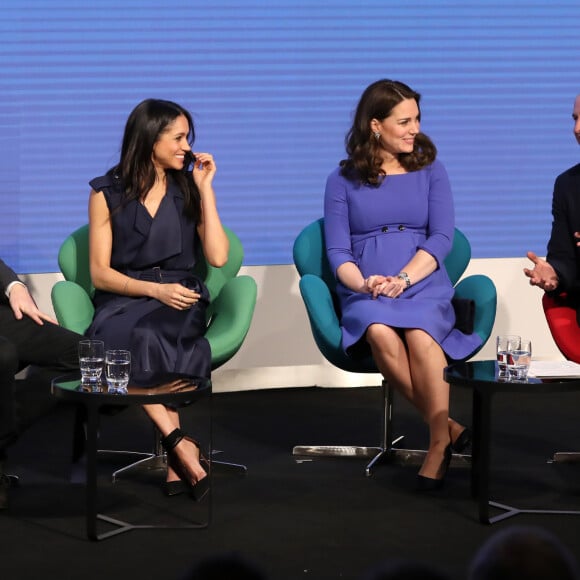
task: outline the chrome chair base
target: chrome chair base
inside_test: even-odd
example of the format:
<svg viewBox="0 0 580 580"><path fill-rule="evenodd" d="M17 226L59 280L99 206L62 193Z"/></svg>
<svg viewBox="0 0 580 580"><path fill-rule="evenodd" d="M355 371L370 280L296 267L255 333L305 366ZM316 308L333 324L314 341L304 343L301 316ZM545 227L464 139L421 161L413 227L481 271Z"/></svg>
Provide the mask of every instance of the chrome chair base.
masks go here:
<svg viewBox="0 0 580 580"><path fill-rule="evenodd" d="M19 476L12 474L6 474L7 479L8 478L10 485L10 487L19 487L20 483L19 478Z"/></svg>
<svg viewBox="0 0 580 580"><path fill-rule="evenodd" d="M573 463L580 462L580 452L555 452L552 457L551 462L556 463Z"/></svg>
<svg viewBox="0 0 580 580"><path fill-rule="evenodd" d="M373 458L384 451L379 447L349 446L325 446L303 445L293 447L292 454L297 456L320 457L342 457L365 458Z"/></svg>
<svg viewBox="0 0 580 580"><path fill-rule="evenodd" d="M151 473L151 471L160 470L164 471L167 467L166 454L160 455L133 452L132 455L143 455L143 458L129 465L119 469L112 473L112 481L114 484L118 477L130 473ZM247 468L245 465L222 461L213 459L213 452L212 455L212 469L224 469L230 472L241 474L247 473ZM119 451L101 450L98 453L110 453L127 454L132 452Z"/></svg>
<svg viewBox="0 0 580 580"><path fill-rule="evenodd" d="M155 428L153 428L153 446L151 452L139 452L135 451L99 449L97 453L100 455L110 455L118 457L126 456L129 459L137 459L137 460L121 468L114 471L111 475L114 484L119 476L136 473L151 473L151 471L164 470L168 467L165 453L161 444L161 433Z"/></svg>
<svg viewBox="0 0 580 580"><path fill-rule="evenodd" d="M114 484L119 476L137 473L149 472L157 470L165 470L167 465L165 454L157 455L152 453L125 451L107 450L98 450L99 455L127 456L131 458L141 457L142 458L115 471L110 475Z"/></svg>
<svg viewBox="0 0 580 580"><path fill-rule="evenodd" d="M392 447L388 448L357 446L326 446L303 445L293 447L292 456L312 457L314 458L331 457L354 458L371 458L365 469L365 476L371 476L375 467L382 463L392 463L400 465L422 465L426 454L426 450L407 449ZM471 463L471 456L466 454L453 454L451 463L452 467L469 467ZM393 445L403 439L402 436L394 440Z"/></svg>
<svg viewBox="0 0 580 580"><path fill-rule="evenodd" d="M365 469L366 476L371 476L375 467L382 463L393 463L401 465L422 465L427 450L406 449L394 447L403 440L404 435L393 439L392 434L393 398L393 391L384 379L382 383L383 399L383 413L381 431L381 445L377 446L299 445L293 447L292 455L297 456L318 458L327 457L360 458L371 458ZM471 463L471 456L466 454L453 454L451 462L452 467L469 467Z"/></svg>
<svg viewBox="0 0 580 580"><path fill-rule="evenodd" d="M161 445L159 432L156 432L154 446L154 452L148 453L124 451L104 450L99 450L98 454L128 455L133 457L137 456L142 458L137 461L121 468L112 473L112 481L114 484L118 476L135 472L146 473L150 473L155 470L166 470L167 466L167 460L166 455ZM244 474L248 471L245 465L238 464L214 459L214 455L222 453L222 451L212 450L212 468L223 469L240 474Z"/></svg>
<svg viewBox="0 0 580 580"><path fill-rule="evenodd" d="M247 472L247 468L245 465L222 461L217 460L213 459L213 454L222 452L212 452L212 458L211 463L212 465L212 469L224 469L229 472L233 472L240 475L245 475Z"/></svg>

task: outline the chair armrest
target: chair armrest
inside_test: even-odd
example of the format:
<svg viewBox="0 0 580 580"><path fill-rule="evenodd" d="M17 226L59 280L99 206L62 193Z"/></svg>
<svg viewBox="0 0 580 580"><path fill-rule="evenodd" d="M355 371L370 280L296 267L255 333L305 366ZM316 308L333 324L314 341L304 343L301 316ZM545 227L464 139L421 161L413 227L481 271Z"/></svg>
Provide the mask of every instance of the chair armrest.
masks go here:
<svg viewBox="0 0 580 580"><path fill-rule="evenodd" d="M482 341L482 347L486 343L490 336L494 325L497 307L497 291L495 286L491 279L484 275L470 275L459 282L455 287L455 296L462 298L470 299L475 302L475 311L474 332L478 334Z"/></svg>
<svg viewBox="0 0 580 580"><path fill-rule="evenodd" d="M57 319L60 325L79 334L83 334L91 324L94 314L94 307L90 298L84 289L78 284L71 281L59 281L53 287L51 291L51 296L53 308Z"/></svg>
<svg viewBox="0 0 580 580"><path fill-rule="evenodd" d="M223 286L219 294L210 307L212 315L205 335L210 344L212 355L212 369L217 368L234 356L241 346L249 330L255 307L257 296L257 288L255 280L249 276L242 275L231 279Z"/></svg>
<svg viewBox="0 0 580 580"><path fill-rule="evenodd" d="M302 297L305 304L311 327L315 340L319 347L324 352L325 349L338 350L342 348L341 343L342 335L339 321L329 289L325 282L317 276L310 274L306 274L299 280L299 286Z"/></svg>
<svg viewBox="0 0 580 580"><path fill-rule="evenodd" d="M349 357L342 348L342 334L340 323L330 291L325 281L317 276L310 274L306 274L300 279L299 286L309 319L314 340L323 356L332 364L345 371L361 373L366 372L378 373L371 356L357 357Z"/></svg>

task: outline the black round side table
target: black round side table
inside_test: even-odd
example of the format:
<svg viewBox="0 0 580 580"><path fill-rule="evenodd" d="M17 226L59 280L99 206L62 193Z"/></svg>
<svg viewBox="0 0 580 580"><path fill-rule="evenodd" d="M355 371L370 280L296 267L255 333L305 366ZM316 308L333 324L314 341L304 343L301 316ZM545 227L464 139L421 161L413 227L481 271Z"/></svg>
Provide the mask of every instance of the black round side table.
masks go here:
<svg viewBox="0 0 580 580"><path fill-rule="evenodd" d="M580 515L580 511L568 510L533 509L522 509L490 500L490 447L492 435L491 428L492 400L495 395L501 393L520 393L524 394L545 393L560 393L580 390L580 379L548 378L550 379L529 378L524 381L508 380L498 376L497 363L492 360L454 363L445 369L444 378L451 385L471 389L473 393L472 404L472 424L473 434L471 476L471 495L477 500L480 522L490 524L523 513ZM490 506L504 511L498 515L491 517L489 511Z"/></svg>
<svg viewBox="0 0 580 580"><path fill-rule="evenodd" d="M176 526L133 524L112 518L98 512L97 503L97 464L99 421L100 414L104 407L112 408L117 407L121 408L134 405L155 404L169 405L176 408L189 406L209 397L210 409L209 425L208 458L210 469L207 477L211 477L211 401L212 385L209 379L179 375L168 376L160 383L149 388L128 384L128 395L108 394L106 384L96 388L88 388L82 384L79 375L65 375L53 379L51 387L52 395L57 399L75 404L84 409L86 416L86 532L89 539L100 540L129 530L148 528L206 528L209 524L211 509L211 497L207 498L208 505L207 518L201 522L191 522L187 524ZM117 527L104 533L98 533L97 526L98 519ZM208 496L211 496L211 485Z"/></svg>

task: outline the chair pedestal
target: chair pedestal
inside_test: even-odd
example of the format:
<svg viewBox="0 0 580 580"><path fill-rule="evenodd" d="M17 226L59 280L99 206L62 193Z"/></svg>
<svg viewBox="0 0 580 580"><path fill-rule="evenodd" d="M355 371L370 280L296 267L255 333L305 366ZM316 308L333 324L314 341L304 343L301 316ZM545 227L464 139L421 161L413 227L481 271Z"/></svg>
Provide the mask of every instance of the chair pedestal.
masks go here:
<svg viewBox="0 0 580 580"><path fill-rule="evenodd" d="M167 467L166 454L159 455L152 453L144 453L125 451L99 450L99 454L114 454L134 456L143 456L140 460L119 469L112 473L112 480L114 484L119 476L137 473L150 473L155 470L165 471ZM211 463L213 469L222 469L242 475L248 472L245 465L222 461L213 459L214 451Z"/></svg>
<svg viewBox="0 0 580 580"><path fill-rule="evenodd" d="M297 456L314 457L334 457L371 459L365 469L365 475L371 476L375 467L382 463L392 463L408 465L418 465L422 464L426 451L422 450L401 449L392 447L385 448L381 447L351 446L307 446L303 445L293 447L293 455ZM400 436L393 444L402 440L403 436Z"/></svg>
<svg viewBox="0 0 580 580"><path fill-rule="evenodd" d="M153 451L149 453L107 450L99 450L99 454L110 454L127 455L131 457L142 457L137 461L119 469L112 473L112 480L114 484L118 476L133 473L150 473L155 470L160 470L165 471L167 468L167 458L162 446L160 432L155 428ZM245 465L216 460L213 457L222 451L212 450L212 468L217 468L240 474L245 474L247 470Z"/></svg>
<svg viewBox="0 0 580 580"><path fill-rule="evenodd" d="M247 472L247 468L245 465L224 461L214 459L214 456L222 453L223 451L213 450L211 463L212 465L212 469L218 469L223 470L237 474L241 475L245 475Z"/></svg>
<svg viewBox="0 0 580 580"><path fill-rule="evenodd" d="M167 467L167 459L161 443L161 433L153 427L154 436L153 445L151 452L142 452L122 450L98 449L98 455L111 456L119 458L127 457L128 460L137 460L114 471L111 476L113 483L124 476L139 474L150 474L154 471L165 471ZM84 481L84 444L86 437L86 419L83 413L77 412L75 419L75 433L73 451L73 468L71 476L71 481ZM248 468L244 465L225 461L215 460L213 455L220 455L222 451L212 450L212 467L218 469L242 475L246 474Z"/></svg>
<svg viewBox="0 0 580 580"><path fill-rule="evenodd" d="M552 457L551 462L556 463L575 463L580 462L580 452L555 452Z"/></svg>
<svg viewBox="0 0 580 580"><path fill-rule="evenodd" d="M111 476L114 484L120 476L137 473L149 473L152 471L165 470L167 466L165 455L157 455L153 453L107 450L99 450L98 454L114 455L118 456L122 455L134 458L139 457L142 458L113 472Z"/></svg>
<svg viewBox="0 0 580 580"><path fill-rule="evenodd" d="M363 458L371 459L364 470L367 477L372 475L374 469L383 463L391 463L401 465L422 465L426 454L426 450L406 449L391 446L387 448L358 446L315 446L300 445L293 447L293 455L298 456L319 458L324 457ZM471 463L471 456L466 454L453 454L451 463L452 467L469 467ZM402 435L392 442L393 446L403 439Z"/></svg>
<svg viewBox="0 0 580 580"><path fill-rule="evenodd" d="M380 446L370 446L306 445L293 446L293 456L320 457L371 458L370 462L366 465L365 472L366 476L371 476L375 467L382 463L391 463L407 465L422 465L427 451L425 450L407 449L395 447L405 436L400 436L393 440L392 432L393 400L394 394L387 381L383 380L382 385L383 396L382 433ZM468 467L471 463L471 455L453 454L451 464L455 467Z"/></svg>
<svg viewBox="0 0 580 580"><path fill-rule="evenodd" d="M7 474L6 477L8 478L11 487L19 487L20 483L19 477L16 475L11 474Z"/></svg>
<svg viewBox="0 0 580 580"><path fill-rule="evenodd" d="M166 457L161 444L161 437L158 430L154 427L154 438L152 452L140 452L121 450L98 450L98 455L126 456L131 459L136 459L138 460L117 470L112 473L112 481L114 484L119 476L131 473L149 473L155 470L165 470L167 466Z"/></svg>
<svg viewBox="0 0 580 580"><path fill-rule="evenodd" d="M367 466L365 472L367 476L371 476L373 468L380 463L392 463L400 465L422 465L427 452L426 450L406 449L402 448L390 447L390 448L382 450L377 454ZM450 465L455 468L462 467L470 467L471 463L471 455L453 453ZM401 436L393 442L393 445L404 438Z"/></svg>

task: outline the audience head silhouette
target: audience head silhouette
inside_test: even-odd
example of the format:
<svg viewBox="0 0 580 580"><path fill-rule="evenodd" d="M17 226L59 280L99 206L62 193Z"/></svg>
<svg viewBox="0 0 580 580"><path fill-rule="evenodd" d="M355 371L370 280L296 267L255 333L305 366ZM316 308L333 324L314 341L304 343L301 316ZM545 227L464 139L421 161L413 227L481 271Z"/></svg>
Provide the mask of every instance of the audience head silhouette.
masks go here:
<svg viewBox="0 0 580 580"><path fill-rule="evenodd" d="M372 569L367 575L363 577L363 580L447 580L450 578L439 570L426 564L404 560L392 560L381 564L377 567Z"/></svg>
<svg viewBox="0 0 580 580"><path fill-rule="evenodd" d="M235 553L225 554L207 557L197 564L192 567L182 578L182 580L266 580L266 576L254 563Z"/></svg>
<svg viewBox="0 0 580 580"><path fill-rule="evenodd" d="M483 544L476 554L471 564L468 576L469 580L576 580L580 579L580 571L577 561L569 549L553 534L541 528L532 526L515 526L498 532Z"/></svg>

